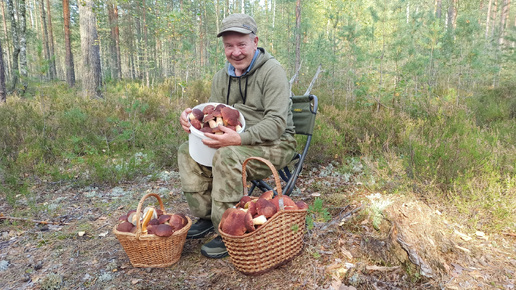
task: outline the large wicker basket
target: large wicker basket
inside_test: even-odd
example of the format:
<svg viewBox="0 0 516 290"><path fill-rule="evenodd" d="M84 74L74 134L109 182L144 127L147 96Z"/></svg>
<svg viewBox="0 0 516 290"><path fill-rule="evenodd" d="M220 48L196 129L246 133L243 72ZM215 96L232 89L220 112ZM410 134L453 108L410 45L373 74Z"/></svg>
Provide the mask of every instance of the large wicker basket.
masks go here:
<svg viewBox="0 0 516 290"><path fill-rule="evenodd" d="M263 225L253 232L240 236L235 236L224 233L221 229L221 225L219 223L219 232L222 237L231 259L236 269L247 275L259 275L278 267L288 262L301 252L303 245L303 238L305 230L305 221L307 210L280 210ZM250 157L244 161L242 170L243 176L244 194L247 195L246 166L249 160L258 160L267 164L273 173L276 184L276 189L278 196L282 197L282 189L278 174L274 167L268 160L258 157Z"/></svg>
<svg viewBox="0 0 516 290"><path fill-rule="evenodd" d="M177 262L180 258L186 238L187 233L192 224L191 219L187 217L189 223L180 230L167 237L161 237L149 234L142 234L141 228L140 215L143 203L146 198L153 196L157 198L161 209L165 214L163 203L158 195L154 193L149 193L142 197L138 205L137 212L137 229L135 233L120 232L116 230L116 224L112 231L114 233L128 256L131 263L134 267L150 267L152 268L167 267Z"/></svg>

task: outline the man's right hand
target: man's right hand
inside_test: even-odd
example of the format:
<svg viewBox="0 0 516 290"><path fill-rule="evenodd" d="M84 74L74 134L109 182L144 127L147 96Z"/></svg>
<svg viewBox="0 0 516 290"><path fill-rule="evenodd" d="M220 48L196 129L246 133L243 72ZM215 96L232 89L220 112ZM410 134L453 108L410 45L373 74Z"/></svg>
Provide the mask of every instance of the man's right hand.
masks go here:
<svg viewBox="0 0 516 290"><path fill-rule="evenodd" d="M191 125L188 119L188 115L192 112L192 109L190 108L186 108L181 114L180 118L180 122L182 127L185 132L190 133L190 127Z"/></svg>

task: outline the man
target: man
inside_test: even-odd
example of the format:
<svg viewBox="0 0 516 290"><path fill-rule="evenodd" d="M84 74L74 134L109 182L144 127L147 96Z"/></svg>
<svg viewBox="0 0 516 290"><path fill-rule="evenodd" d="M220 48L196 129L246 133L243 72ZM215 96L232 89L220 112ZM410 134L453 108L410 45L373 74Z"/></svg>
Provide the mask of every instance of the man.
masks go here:
<svg viewBox="0 0 516 290"><path fill-rule="evenodd" d="M203 238L214 230L218 232L218 225L225 210L235 205L243 195L242 172L242 164L247 157L258 156L267 159L278 168L282 168L290 162L295 153L296 141L293 136L294 130L292 118L289 85L285 72L279 63L262 48L258 48L257 25L253 18L244 14L232 14L223 20L217 37L222 37L227 62L224 69L217 72L213 79L209 102L224 103L238 109L245 119L246 125L244 132L238 133L221 125L218 127L225 133L221 135L206 133L207 139L203 139L204 144L217 150L213 158L212 167L207 167L197 163L190 157L188 142L182 144L178 151L178 164L184 194L193 215L200 218L190 229L187 238ZM201 254L211 258L221 258L227 256L227 251L220 236L201 246ZM271 175L270 170L265 164L249 162L247 168L248 180L261 179ZM188 108L181 113L180 122L184 130L190 134L189 123L187 117L192 110Z"/></svg>

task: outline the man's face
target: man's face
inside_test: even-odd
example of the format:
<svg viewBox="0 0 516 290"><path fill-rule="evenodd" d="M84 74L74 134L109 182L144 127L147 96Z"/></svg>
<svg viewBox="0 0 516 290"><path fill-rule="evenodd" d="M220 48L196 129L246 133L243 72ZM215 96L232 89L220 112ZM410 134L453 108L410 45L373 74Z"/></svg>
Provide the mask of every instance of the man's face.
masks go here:
<svg viewBox="0 0 516 290"><path fill-rule="evenodd" d="M254 36L253 38L249 35L232 32L228 32L222 36L225 52L226 57L229 63L235 67L235 72L237 76L241 76L249 66L254 56L254 54L257 48L258 41L258 37Z"/></svg>

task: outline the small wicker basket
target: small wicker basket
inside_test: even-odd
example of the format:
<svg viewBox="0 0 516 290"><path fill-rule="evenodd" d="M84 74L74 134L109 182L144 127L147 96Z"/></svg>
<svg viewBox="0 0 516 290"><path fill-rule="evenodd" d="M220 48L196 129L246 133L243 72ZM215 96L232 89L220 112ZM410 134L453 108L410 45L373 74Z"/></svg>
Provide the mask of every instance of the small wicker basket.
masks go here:
<svg viewBox="0 0 516 290"><path fill-rule="evenodd" d="M219 223L219 232L222 237L231 259L236 269L247 275L260 275L280 266L288 262L301 252L303 245L303 236L305 232L305 221L307 210L280 210L274 215L264 224L253 232L245 234L242 236L235 236L224 233L221 229L221 225ZM278 174L275 168L268 160L258 157L250 157L244 161L242 172L243 176L244 194L247 195L246 166L249 160L257 160L266 163L273 173L276 185L276 189L280 198L282 195L282 189Z"/></svg>
<svg viewBox="0 0 516 290"><path fill-rule="evenodd" d="M187 217L188 221L187 225L178 231L167 237L161 237L150 234L142 234L140 216L144 200L151 196L157 197L161 210L165 213L163 203L159 196L154 193L149 193L142 197L138 205L137 211L137 229L135 233L120 232L116 230L116 224L112 231L114 233L128 256L131 263L134 267L147 267L154 268L167 267L177 262L180 258L186 238L187 233L192 224L191 219Z"/></svg>

